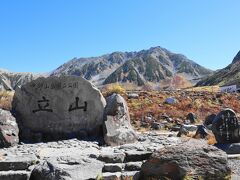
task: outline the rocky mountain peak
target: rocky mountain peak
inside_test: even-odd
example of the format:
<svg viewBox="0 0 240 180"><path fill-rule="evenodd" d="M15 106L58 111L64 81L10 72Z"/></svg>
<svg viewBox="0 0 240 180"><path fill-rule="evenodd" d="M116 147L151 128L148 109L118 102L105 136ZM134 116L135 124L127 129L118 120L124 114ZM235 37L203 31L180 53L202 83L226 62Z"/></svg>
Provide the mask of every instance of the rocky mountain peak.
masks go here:
<svg viewBox="0 0 240 180"><path fill-rule="evenodd" d="M240 68L239 64L240 60L240 50L234 58L231 64L230 64L226 67L215 72L215 73L208 77L197 83L197 86L201 86L218 85L222 86L231 85L240 85L240 75L239 77Z"/></svg>
<svg viewBox="0 0 240 180"><path fill-rule="evenodd" d="M232 63L235 63L240 61L240 50L234 58Z"/></svg>
<svg viewBox="0 0 240 180"><path fill-rule="evenodd" d="M96 57L83 58L85 57L78 58L74 58L58 67L58 68L48 74L47 76L60 76L69 75L80 76L90 81L97 86L113 83L131 83L138 86L142 86L150 83L152 87L159 86L162 88L173 86L174 79L181 77L182 80L188 84L194 84L200 80L203 77L212 73L212 71L205 68L190 60L185 56L181 54L177 54L159 46L135 52L137 51L129 52L114 52ZM4 76L1 78L3 82L0 81L0 85L3 84L4 88L7 84L14 89L18 86L20 86L24 83L29 81L35 79L35 76L13 73L0 73ZM175 88L181 88L180 86Z"/></svg>

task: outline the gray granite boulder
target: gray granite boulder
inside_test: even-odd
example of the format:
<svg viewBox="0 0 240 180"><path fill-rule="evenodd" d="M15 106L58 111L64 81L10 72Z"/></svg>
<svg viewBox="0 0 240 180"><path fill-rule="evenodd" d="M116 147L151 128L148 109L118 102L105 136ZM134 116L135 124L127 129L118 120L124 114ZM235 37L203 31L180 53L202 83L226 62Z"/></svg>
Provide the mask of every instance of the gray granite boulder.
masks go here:
<svg viewBox="0 0 240 180"><path fill-rule="evenodd" d="M135 150L130 150L125 152L126 155L125 162L134 162L143 161L149 159L149 158L152 154L153 153L149 151Z"/></svg>
<svg viewBox="0 0 240 180"><path fill-rule="evenodd" d="M64 157L56 159L51 159L43 162L35 167L31 175L30 180L77 180L96 179L102 172L102 171L104 164L101 162L95 159L84 157L74 157L76 158L70 157L72 158L68 157L63 158Z"/></svg>
<svg viewBox="0 0 240 180"><path fill-rule="evenodd" d="M127 94L127 97L130 99L138 99L139 97L140 96L136 93L131 93Z"/></svg>
<svg viewBox="0 0 240 180"><path fill-rule="evenodd" d="M34 142L39 141L46 141L64 139L73 138L75 137L82 138L101 135L102 133L101 129L103 124L103 114L106 103L104 98L98 89L97 89L89 82L81 77L73 76L63 76L61 77L52 77L44 78L42 77L35 80L22 86L21 89L17 89L13 101L13 110L18 122L20 130L20 136L21 140Z"/></svg>
<svg viewBox="0 0 240 180"><path fill-rule="evenodd" d="M170 97L166 99L165 102L167 104L173 105L174 104L178 103L178 100L173 97Z"/></svg>
<svg viewBox="0 0 240 180"><path fill-rule="evenodd" d="M198 125L198 128L194 136L192 137L197 138L202 138L202 139L206 138L211 135L211 132L203 125Z"/></svg>
<svg viewBox="0 0 240 180"><path fill-rule="evenodd" d="M37 163L38 161L37 157L33 154L10 154L12 155L7 155L2 157L0 163L0 172L3 171L17 171L26 170L31 166ZM1 157L2 155L2 153L0 153ZM9 148L6 150L7 151Z"/></svg>
<svg viewBox="0 0 240 180"><path fill-rule="evenodd" d="M123 163L126 155L124 155L126 154L120 151L115 151L112 149L103 149L100 154L98 158L98 160L99 160L106 163Z"/></svg>
<svg viewBox="0 0 240 180"><path fill-rule="evenodd" d="M124 164L120 163L115 163L111 164L105 164L103 170L103 172L122 172L124 168Z"/></svg>
<svg viewBox="0 0 240 180"><path fill-rule="evenodd" d="M113 94L107 98L107 103L104 114L104 139L106 143L107 144L113 146L121 145L134 142L137 140L137 136L133 128L130 123L130 117L127 104L123 97L118 94Z"/></svg>
<svg viewBox="0 0 240 180"><path fill-rule="evenodd" d="M138 171L131 171L127 172L123 172L122 175L122 179L125 180L140 180L140 172Z"/></svg>
<svg viewBox="0 0 240 180"><path fill-rule="evenodd" d="M29 180L31 172L29 171L0 171L0 179L3 180Z"/></svg>
<svg viewBox="0 0 240 180"><path fill-rule="evenodd" d="M220 112L217 115L214 119L212 123L212 132L213 132L218 143L236 143L240 142L240 131L239 122L235 112L231 109L227 108L225 109L224 109Z"/></svg>
<svg viewBox="0 0 240 180"><path fill-rule="evenodd" d="M237 155L240 154L240 143L232 143L230 144L215 144L216 147L224 151L228 154L232 154L233 156L233 154Z"/></svg>
<svg viewBox="0 0 240 180"><path fill-rule="evenodd" d="M204 122L204 126L208 129L211 130L212 128L212 124L216 116L216 114L212 114L208 116L207 116Z"/></svg>
<svg viewBox="0 0 240 180"><path fill-rule="evenodd" d="M144 162L141 161L137 162L129 162L125 164L125 170L128 171L140 171L141 169L141 167L143 163Z"/></svg>
<svg viewBox="0 0 240 180"><path fill-rule="evenodd" d="M121 172L116 172L112 173L108 172L106 172L102 174L101 178L98 179L109 180L121 180Z"/></svg>
<svg viewBox="0 0 240 180"><path fill-rule="evenodd" d="M26 153L25 154L23 153L24 152L15 154L14 152L12 155L11 151L14 149L18 150L17 146L16 146L9 148L1 149L0 154L1 159L0 162L0 179L3 180L29 180L32 168L38 163L38 159L37 158L34 154ZM5 153L2 152L6 151L5 152Z"/></svg>
<svg viewBox="0 0 240 180"><path fill-rule="evenodd" d="M141 174L142 179L146 180L155 179L171 179L175 180L182 179L224 179L231 176L231 171L228 166L227 155L226 153L213 146L208 145L205 141L197 140L192 139L192 140L178 144L179 145L167 146L157 151L153 154L147 162L142 165Z"/></svg>
<svg viewBox="0 0 240 180"><path fill-rule="evenodd" d="M4 110L0 109L0 148L12 146L18 144L19 140L19 139L18 135L19 133L18 124L17 126L16 120L9 111Z"/></svg>
<svg viewBox="0 0 240 180"><path fill-rule="evenodd" d="M190 123L195 123L197 119L197 116L193 113L189 113L186 118L186 119L190 121Z"/></svg>

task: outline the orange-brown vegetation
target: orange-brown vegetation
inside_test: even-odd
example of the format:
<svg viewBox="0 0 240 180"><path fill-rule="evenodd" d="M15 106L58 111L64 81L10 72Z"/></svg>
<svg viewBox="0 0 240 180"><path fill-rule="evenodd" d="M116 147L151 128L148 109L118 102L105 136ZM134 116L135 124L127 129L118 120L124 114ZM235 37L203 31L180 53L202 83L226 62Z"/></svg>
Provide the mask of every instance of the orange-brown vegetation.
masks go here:
<svg viewBox="0 0 240 180"><path fill-rule="evenodd" d="M192 85L193 84L189 81L183 76L179 74L177 76L176 74L173 78L172 83L173 84L175 89L184 88L191 87Z"/></svg>
<svg viewBox="0 0 240 180"><path fill-rule="evenodd" d="M214 135L212 134L211 134L207 136L207 140L209 145L213 145L217 143L217 142Z"/></svg>
<svg viewBox="0 0 240 180"><path fill-rule="evenodd" d="M197 115L197 120L199 123L205 120L206 117L212 114L216 114L222 109L228 107L233 109L236 113L240 113L240 101L239 103L240 95L238 94L222 94L213 92L175 91L142 91L138 93L140 98L134 99L128 99L126 95L124 96L128 103L131 118L133 125L138 126L141 122L146 121L145 116L151 115L155 122L159 122L163 121L162 115L166 115L175 120L182 122L186 119L187 114L191 112ZM164 103L167 97L173 97L177 99L178 103L172 105Z"/></svg>
<svg viewBox="0 0 240 180"><path fill-rule="evenodd" d="M14 93L15 92L7 91L0 91L0 108L7 110L11 110L12 105L10 104L12 104L12 100Z"/></svg>
<svg viewBox="0 0 240 180"><path fill-rule="evenodd" d="M203 92L213 92L211 93L215 92L213 93L219 93L220 91L220 87L218 86L203 86L201 87L191 87L184 89L187 91Z"/></svg>

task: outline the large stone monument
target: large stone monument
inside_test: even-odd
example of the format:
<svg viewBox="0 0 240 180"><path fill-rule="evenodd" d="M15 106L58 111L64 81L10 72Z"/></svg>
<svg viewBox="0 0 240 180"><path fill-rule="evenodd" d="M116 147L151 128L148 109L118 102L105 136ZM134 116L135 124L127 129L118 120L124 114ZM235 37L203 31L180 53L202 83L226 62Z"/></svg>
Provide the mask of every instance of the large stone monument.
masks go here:
<svg viewBox="0 0 240 180"><path fill-rule="evenodd" d="M102 131L101 130L103 122L103 114L106 103L104 98L100 92L89 82L81 77L71 76L65 76L61 77L57 77L39 78L21 87L21 89L17 89L13 101L13 111L18 121L20 132L20 140L32 142L45 141L64 139L77 137L82 138L91 137L101 135Z"/></svg>
<svg viewBox="0 0 240 180"><path fill-rule="evenodd" d="M240 142L240 129L238 120L234 111L230 109L223 109L214 119L212 125L212 130L218 143L235 143Z"/></svg>

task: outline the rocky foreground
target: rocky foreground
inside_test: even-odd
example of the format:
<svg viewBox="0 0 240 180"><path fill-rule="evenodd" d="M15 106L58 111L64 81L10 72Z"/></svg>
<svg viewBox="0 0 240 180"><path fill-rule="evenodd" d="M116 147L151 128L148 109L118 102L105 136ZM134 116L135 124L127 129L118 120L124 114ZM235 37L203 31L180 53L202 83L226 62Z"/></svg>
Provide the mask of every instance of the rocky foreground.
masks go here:
<svg viewBox="0 0 240 180"><path fill-rule="evenodd" d="M232 179L239 179L240 173L238 165L240 162L239 158L229 158L225 152L213 146L209 145L203 140L175 137L175 134L162 134L151 132L138 135L138 142L131 144L127 144L115 147L99 146L98 142L81 141L77 139L66 140L54 142L31 144L23 144L9 148L0 149L0 180L45 180L62 179L71 180L102 179L106 180L149 179L202 179Z"/></svg>
<svg viewBox="0 0 240 180"><path fill-rule="evenodd" d="M38 179L73 179L77 180L86 179L96 179L97 177L107 179L125 178L130 177L135 177L135 179L139 179L142 164L150 157L153 152L168 145L175 145L182 141L176 137L168 137L165 135L159 135L155 133L147 133L139 135L138 142L115 147L99 146L97 142L82 141L75 139L54 142L31 144L23 144L9 148L1 149L0 154L1 159L0 166L0 179L8 180L11 179L23 179L25 180L30 178L31 180Z"/></svg>

